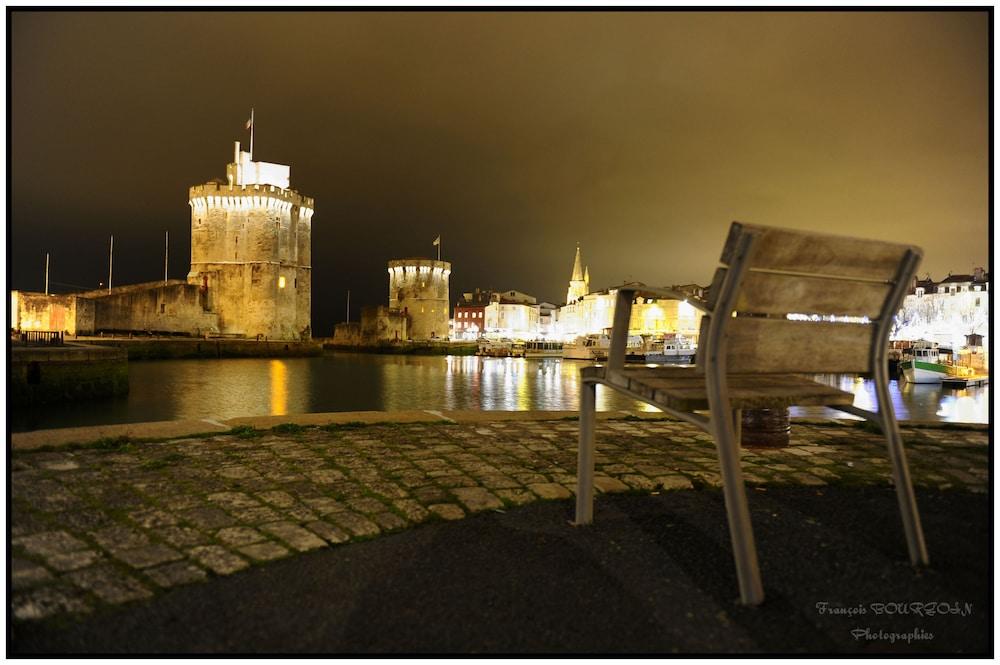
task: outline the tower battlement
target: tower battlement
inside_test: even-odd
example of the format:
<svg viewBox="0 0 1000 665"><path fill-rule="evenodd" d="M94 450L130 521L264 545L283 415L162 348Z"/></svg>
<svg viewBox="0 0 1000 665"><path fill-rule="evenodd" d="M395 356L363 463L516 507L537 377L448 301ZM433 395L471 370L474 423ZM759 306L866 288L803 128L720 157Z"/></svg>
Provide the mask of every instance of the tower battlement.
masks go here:
<svg viewBox="0 0 1000 665"><path fill-rule="evenodd" d="M193 208L206 209L212 207L218 207L236 210L262 207L277 210L290 210L294 206L302 208L304 215L312 216L314 208L314 199L300 194L296 190L282 188L272 185L238 185L214 183L208 183L189 187L189 204Z"/></svg>

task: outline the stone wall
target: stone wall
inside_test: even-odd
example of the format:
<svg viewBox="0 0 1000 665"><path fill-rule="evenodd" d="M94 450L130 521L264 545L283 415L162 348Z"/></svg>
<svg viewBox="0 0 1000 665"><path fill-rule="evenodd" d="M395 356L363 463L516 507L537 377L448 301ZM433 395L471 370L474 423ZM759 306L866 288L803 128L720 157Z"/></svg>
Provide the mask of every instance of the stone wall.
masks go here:
<svg viewBox="0 0 1000 665"><path fill-rule="evenodd" d="M128 390L128 367L127 356L125 350L77 346L67 346L55 348L12 347L8 373L8 395L13 405L30 405L82 400L126 394Z"/></svg>
<svg viewBox="0 0 1000 665"><path fill-rule="evenodd" d="M334 331L331 343L338 346L361 346L361 324L357 322L335 324Z"/></svg>
<svg viewBox="0 0 1000 665"><path fill-rule="evenodd" d="M370 346L382 344L402 342L408 339L409 320L407 316L399 310L383 306L369 306L362 308L360 331L361 344Z"/></svg>
<svg viewBox="0 0 1000 665"><path fill-rule="evenodd" d="M449 335L449 278L452 266L449 262L426 259L404 259L389 261L388 265L389 281L389 308L398 310L409 317L408 338L418 341L433 339L446 339Z"/></svg>
<svg viewBox="0 0 1000 665"><path fill-rule="evenodd" d="M94 333L94 302L74 294L66 295L57 295L19 291L11 291L11 328L17 330L39 330L62 331L70 335L85 335Z"/></svg>
<svg viewBox="0 0 1000 665"><path fill-rule="evenodd" d="M219 332L218 317L206 308L204 295L199 287L180 280L172 280L166 283L150 283L114 288L110 294L103 292L89 292L80 298L91 301L94 306L94 332L109 331L128 331L158 333L179 333L197 336Z"/></svg>

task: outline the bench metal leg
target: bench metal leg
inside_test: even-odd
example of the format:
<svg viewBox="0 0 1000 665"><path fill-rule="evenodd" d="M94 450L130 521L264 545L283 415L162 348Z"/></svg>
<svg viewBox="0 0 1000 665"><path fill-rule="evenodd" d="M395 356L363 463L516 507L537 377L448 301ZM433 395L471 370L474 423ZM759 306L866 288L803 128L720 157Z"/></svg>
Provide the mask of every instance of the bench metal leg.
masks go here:
<svg viewBox="0 0 1000 665"><path fill-rule="evenodd" d="M887 380L883 381L877 375L876 386L882 430L886 438L901 516L910 559L912 565L929 565L929 560L920 519L898 423L895 418L887 387Z"/></svg>
<svg viewBox="0 0 1000 665"><path fill-rule="evenodd" d="M591 523L593 519L594 467L594 457L595 439L594 434L596 415L596 383L583 381L581 385L580 402L580 421L577 476L578 476L577 489L575 525L582 525Z"/></svg>
<svg viewBox="0 0 1000 665"><path fill-rule="evenodd" d="M739 447L732 426L723 416L715 422L714 433L718 450L726 509L742 604L756 605L763 601L764 597L750 517L740 464Z"/></svg>

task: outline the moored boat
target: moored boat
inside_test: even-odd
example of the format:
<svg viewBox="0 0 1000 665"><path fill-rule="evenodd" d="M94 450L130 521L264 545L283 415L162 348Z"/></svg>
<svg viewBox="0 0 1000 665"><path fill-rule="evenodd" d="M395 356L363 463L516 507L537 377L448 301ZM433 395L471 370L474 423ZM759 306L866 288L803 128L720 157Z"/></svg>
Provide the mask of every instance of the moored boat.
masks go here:
<svg viewBox="0 0 1000 665"><path fill-rule="evenodd" d="M971 368L957 365L950 361L950 352L944 353L935 342L919 341L914 343L904 358L899 364L900 371L905 380L917 384L926 384L941 383L943 379L970 377L976 374Z"/></svg>
<svg viewBox="0 0 1000 665"><path fill-rule="evenodd" d="M543 340L533 340L525 342L524 347L524 357L529 358L544 358L549 357L562 358L564 346L562 342Z"/></svg>

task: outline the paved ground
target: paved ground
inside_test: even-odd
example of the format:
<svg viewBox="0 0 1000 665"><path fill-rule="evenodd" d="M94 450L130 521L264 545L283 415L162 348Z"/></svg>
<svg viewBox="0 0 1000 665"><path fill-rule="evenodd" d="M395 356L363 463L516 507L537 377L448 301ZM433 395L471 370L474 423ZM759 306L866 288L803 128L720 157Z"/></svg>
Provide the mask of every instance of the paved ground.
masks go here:
<svg viewBox="0 0 1000 665"><path fill-rule="evenodd" d="M264 432L247 428L229 434L146 443L109 439L75 450L16 452L11 457L13 649L125 650L285 650L544 650L547 642L557 650L769 650L774 643L820 651L861 648L859 641L774 642L773 624L749 624L742 641L683 641L674 610L646 626L649 636L674 625L660 641L614 633L595 643L590 628L575 637L571 623L537 624L549 642L530 629L522 641L512 616L536 616L532 606L562 608L543 583L567 537L590 553L556 571L553 580L568 580L575 565L597 584L636 534L632 521L653 523L639 501L637 517L625 517L619 539L575 534L602 534L600 523L592 530L567 528L568 501L515 508L542 499L569 499L575 480L575 422L507 422L456 424L335 425L326 428L287 426ZM915 481L925 491L929 523L940 527L934 575L916 579L908 569L892 496L881 491L875 510L856 505L870 488L888 486L888 466L881 438L854 427L795 425L789 449L744 451L743 461L754 502L764 561L769 496L787 492L836 498L794 518L776 538L775 571L816 568L813 596L795 602L880 602L869 593L881 579L889 600L971 601L983 617L982 582L962 586L961 556L989 575L987 476L987 434L984 430L904 429ZM671 606L709 595L713 603L692 606L690 619L700 629L730 610L735 591L711 441L698 431L675 421L602 421L598 428L598 488L603 492L661 492L654 501L692 501L674 530L646 534L663 547L638 556L623 603L642 591L642 579L681 580L678 570L657 570L658 560L691 576ZM813 523L818 533L845 519L876 540L874 551L835 528L828 543L844 556L824 552L824 538L781 554L785 536ZM161 625L163 641L139 630L135 638L101 641L120 632L106 628L152 612L200 638L187 641ZM348 610L352 622L386 621L378 608L396 604L395 622L423 619L419 640L410 632L386 642L384 630L343 632ZM218 608L225 597L256 618L239 626L275 625L229 637L236 615ZM482 616L483 595L508 578L517 594L487 599ZM588 601L615 615L621 611L604 589ZM441 610L435 615L415 600L439 588ZM314 597L336 587L336 580L346 582L339 606ZM406 530L417 523L454 520L479 512L477 520ZM183 623L196 607L206 607L202 630ZM79 620L105 626L81 642ZM394 531L405 533L347 547L329 547ZM932 650L961 649L961 640L942 638ZM693 545L665 558L677 536ZM792 591L784 589L767 606L777 608ZM603 510L630 512L604 497ZM282 601L301 612L283 618ZM171 603L194 603L172 615ZM500 610L501 619L473 629ZM966 532L964 546L948 536ZM329 566L340 574L315 577ZM659 606L652 594L643 611ZM853 584L830 584L840 575ZM294 601L308 590L309 604ZM855 559L875 565L855 569ZM848 585L852 594L832 597ZM636 497L615 497L626 506ZM618 572L604 582L619 584Z"/></svg>

